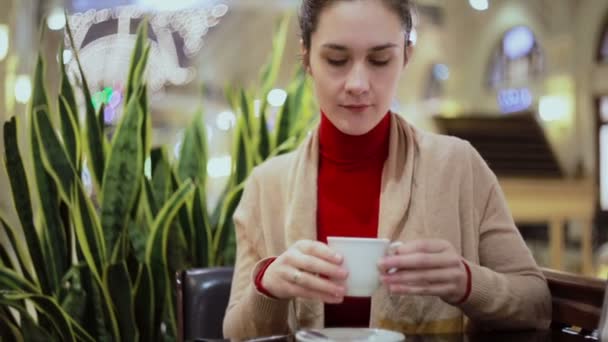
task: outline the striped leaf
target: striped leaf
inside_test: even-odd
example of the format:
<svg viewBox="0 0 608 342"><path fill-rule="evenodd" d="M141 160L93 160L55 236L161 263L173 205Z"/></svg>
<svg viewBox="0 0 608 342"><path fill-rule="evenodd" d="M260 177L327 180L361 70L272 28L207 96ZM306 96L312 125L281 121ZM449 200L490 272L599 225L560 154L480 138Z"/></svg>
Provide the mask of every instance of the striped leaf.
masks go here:
<svg viewBox="0 0 608 342"><path fill-rule="evenodd" d="M288 95L278 117L278 122L276 126L276 131L274 147L278 147L288 139L291 128L292 114L293 109L292 106L293 101L291 100L292 94L288 94Z"/></svg>
<svg viewBox="0 0 608 342"><path fill-rule="evenodd" d="M186 202L192 194L195 188L191 180L186 180L164 205L155 219L150 238L149 238L146 250L146 263L150 265L154 277L155 303L155 313L154 326L158 326L162 318L162 313L165 311L166 299L172 297L168 290L172 275L169 274L168 269L167 253L169 236L169 229L178 211ZM169 300L169 304L173 303ZM169 309L170 313L173 310ZM175 322L170 323L175 325Z"/></svg>
<svg viewBox="0 0 608 342"><path fill-rule="evenodd" d="M34 321L34 320L24 306L19 303L15 302L5 306L7 313L0 313L0 321L3 321L13 325L18 329L15 334L14 328L10 328L13 332L10 333L14 335L14 341L49 341L53 339L50 333L43 328L40 324ZM20 326L13 320L11 320L10 313L7 312L9 307L17 311L20 315ZM1 334L0 336L4 337L11 336L6 334Z"/></svg>
<svg viewBox="0 0 608 342"><path fill-rule="evenodd" d="M46 93L44 76L45 72L45 64L40 53L37 58L37 62L34 74L31 105L30 109L31 113L41 109L49 109L48 97Z"/></svg>
<svg viewBox="0 0 608 342"><path fill-rule="evenodd" d="M131 57L125 99L125 103L127 103L140 87L143 76L144 67L138 68L141 65L146 65L147 61L147 55L149 52L149 45L147 44L148 36L148 22L146 18L140 22L137 32L135 46Z"/></svg>
<svg viewBox="0 0 608 342"><path fill-rule="evenodd" d="M58 301L61 305L62 309L76 322L81 323L83 322L88 298L88 295L83 287L81 276L82 269L87 266L83 264L72 266L64 276L61 282L62 286L57 297Z"/></svg>
<svg viewBox="0 0 608 342"><path fill-rule="evenodd" d="M183 181L188 178L192 179L198 184L204 185L206 181L207 156L206 129L204 122L202 110L195 115L194 119L186 129L182 143L177 169L177 173L180 181Z"/></svg>
<svg viewBox="0 0 608 342"><path fill-rule="evenodd" d="M233 226L232 217L235 210L242 195L245 183L243 182L237 186L231 189L231 190L227 195L222 203L221 210L214 237L212 254L216 259L226 246L230 236L233 232Z"/></svg>
<svg viewBox="0 0 608 342"><path fill-rule="evenodd" d="M107 307L107 303L103 298L102 290L99 282L89 267L84 267L80 269L80 275L82 282L83 289L87 294L87 303L85 307L85 311L82 324L85 330L98 341L111 342L113 338L111 331L112 324L108 314L111 309Z"/></svg>
<svg viewBox="0 0 608 342"><path fill-rule="evenodd" d="M43 220L40 222L42 226L40 239L47 262L34 266L38 268L37 273L47 272L51 286L50 291L43 292L49 295L59 287L59 281L63 273L67 268L64 264L65 260L63 257L66 253L67 248L64 228L59 215L60 192L58 190L58 186L53 177L44 165L44 159L38 135L35 131L35 124L33 123L29 135L31 142L33 168L35 180L35 189L38 195Z"/></svg>
<svg viewBox="0 0 608 342"><path fill-rule="evenodd" d="M3 266L0 266L0 288L4 290L10 290L31 293L40 293L40 288L33 283L30 282L14 271Z"/></svg>
<svg viewBox="0 0 608 342"><path fill-rule="evenodd" d="M169 196L171 191L171 169L166 152L163 148L153 149L151 153L152 165L152 185L155 202L159 208L164 203L165 203Z"/></svg>
<svg viewBox="0 0 608 342"><path fill-rule="evenodd" d="M78 245L82 252L84 258L96 279L100 280L103 267L106 263L106 249L103 237L103 232L100 225L98 217L81 184L79 182L73 191L72 198L73 207L72 209L75 233L78 241Z"/></svg>
<svg viewBox="0 0 608 342"><path fill-rule="evenodd" d="M2 292L4 293L0 293L0 303L11 306L13 303L25 300L30 300L40 313L41 313L51 322L54 329L61 341L76 341L75 335L69 318L53 298L47 296L35 294L25 294Z"/></svg>
<svg viewBox="0 0 608 342"><path fill-rule="evenodd" d="M249 151L245 124L243 119L239 117L233 148L234 172L232 175L231 185L235 186L243 182L249 174L252 168L252 155Z"/></svg>
<svg viewBox="0 0 608 342"><path fill-rule="evenodd" d="M152 275L151 270L148 264L142 263L144 264L140 264L140 270L134 287L135 295L135 317L141 341L151 341L158 340L157 335L159 331L159 325L154 325L155 309L154 305L155 300Z"/></svg>
<svg viewBox="0 0 608 342"><path fill-rule="evenodd" d="M106 246L112 250L113 261L125 259L127 251L121 250L123 246L116 243L125 229L128 216L134 204L143 175L143 147L140 139L144 114L140 109L137 97L132 97L119 123L113 139L104 176L101 197L101 222L105 236Z"/></svg>
<svg viewBox="0 0 608 342"><path fill-rule="evenodd" d="M0 308L0 335L2 338L6 338L12 341L23 342L24 340L23 334L19 326L12 316L8 310L4 308ZM28 319L25 316L23 319L24 320ZM49 338L49 335L43 337ZM36 327L36 325L33 326Z"/></svg>
<svg viewBox="0 0 608 342"><path fill-rule="evenodd" d="M85 101L86 114L84 135L85 149L90 167L92 178L99 189L102 185L104 165L104 140L102 128L97 120L95 110L93 106L92 97L83 70L68 20L66 25L66 29L71 46L74 52L74 56L78 66L82 83L82 88Z"/></svg>
<svg viewBox="0 0 608 342"><path fill-rule="evenodd" d="M23 231L26 243L40 284L45 293L51 293L52 285L47 270L43 265L45 265L40 238L34 225L32 209L32 203L29 194L29 186L18 145L16 117L12 117L9 121L4 124L4 135L5 163L11 186L13 200ZM34 158L34 167L39 166Z"/></svg>
<svg viewBox="0 0 608 342"><path fill-rule="evenodd" d="M145 207L148 211L148 217L151 218L155 217L158 212L159 208L155 197L154 192L151 181L145 178L143 179L144 185L143 185L145 192L144 191L145 201Z"/></svg>
<svg viewBox="0 0 608 342"><path fill-rule="evenodd" d="M42 160L47 171L53 178L58 186L59 193L64 200L69 202L74 181L78 179L75 169L61 143L60 139L56 134L46 110L38 110L33 113L33 124L41 152Z"/></svg>
<svg viewBox="0 0 608 342"><path fill-rule="evenodd" d="M114 305L119 326L121 339L125 341L137 341L139 337L135 321L134 310L134 299L131 290L133 288L131 283L125 262L109 265L105 274L106 285L109 290L110 296Z"/></svg>
<svg viewBox="0 0 608 342"><path fill-rule="evenodd" d="M69 81L65 66L65 62L63 54L64 49L64 45L63 40L59 51L59 55L61 60L60 64L61 74L60 97L64 99L66 107L69 111L66 113L70 113L71 121L75 124L77 132L80 124L78 116L78 108L74 92L72 86Z"/></svg>
<svg viewBox="0 0 608 342"><path fill-rule="evenodd" d="M72 110L67 102L66 98L63 96L59 96L58 100L59 106L59 112L61 125L62 139L68 156L71 163L75 168L76 170L80 170L80 148L79 133L77 125L73 118Z"/></svg>
<svg viewBox="0 0 608 342"><path fill-rule="evenodd" d="M35 283L34 277L32 275L30 269L27 265L28 262L31 262L27 253L27 248L23 244L22 239L18 239L15 235L15 231L0 214L0 225L4 230L7 235L11 247L16 255L17 262L19 266L18 268L15 264L12 268L14 270L20 269L26 280L32 283ZM12 262L6 262L6 266L12 264Z"/></svg>
<svg viewBox="0 0 608 342"><path fill-rule="evenodd" d="M286 43L290 17L288 16L282 16L280 19L273 37L272 52L270 60L263 68L262 77L262 94L266 95L274 86L279 73Z"/></svg>
<svg viewBox="0 0 608 342"><path fill-rule="evenodd" d="M257 162L258 164L267 159L270 153L271 146L270 135L267 124L266 116L264 112L262 112L259 119L258 144L257 143L258 148L257 153L259 158Z"/></svg>
<svg viewBox="0 0 608 342"><path fill-rule="evenodd" d="M194 230L194 237L190 242L191 246L190 248L194 264L199 267L205 267L209 266L210 254L211 250L212 232L210 220L208 212L205 191L205 187L198 186L195 192L192 207L192 219Z"/></svg>
<svg viewBox="0 0 608 342"><path fill-rule="evenodd" d="M240 89L239 96L240 102L240 106L239 106L241 114L244 120L245 131L248 137L252 137L253 135L254 129L253 125L254 121L253 105L253 101L250 100L250 96L247 93L245 89Z"/></svg>

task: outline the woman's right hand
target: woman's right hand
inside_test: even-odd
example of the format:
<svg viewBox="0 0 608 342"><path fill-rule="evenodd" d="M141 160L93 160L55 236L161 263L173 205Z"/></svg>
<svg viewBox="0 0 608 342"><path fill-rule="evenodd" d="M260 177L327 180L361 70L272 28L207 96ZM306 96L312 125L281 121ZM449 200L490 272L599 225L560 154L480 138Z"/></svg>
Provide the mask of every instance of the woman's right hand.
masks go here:
<svg viewBox="0 0 608 342"><path fill-rule="evenodd" d="M327 245L317 241L301 240L295 243L287 250L273 261L265 271L262 280L262 286L276 298L287 299L296 297L310 299L317 299L327 303L342 303L346 290L344 282L347 278L348 272L342 265L343 260L342 256L331 250Z"/></svg>

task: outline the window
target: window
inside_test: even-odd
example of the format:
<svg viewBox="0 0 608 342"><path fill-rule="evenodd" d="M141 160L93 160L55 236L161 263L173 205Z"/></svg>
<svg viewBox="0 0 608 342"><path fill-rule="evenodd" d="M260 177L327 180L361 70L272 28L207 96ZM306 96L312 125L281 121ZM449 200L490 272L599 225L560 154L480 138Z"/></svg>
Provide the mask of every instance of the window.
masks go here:
<svg viewBox="0 0 608 342"><path fill-rule="evenodd" d="M429 73L424 94L424 99L429 100L438 99L442 97L444 91L443 82L449 78L449 69L447 65L443 64L433 64L430 69Z"/></svg>
<svg viewBox="0 0 608 342"><path fill-rule="evenodd" d="M503 36L500 42L492 54L486 79L487 85L493 88L506 88L514 86L525 86L532 80L542 75L544 68L544 58L535 36L531 30L525 26L517 26L508 30Z"/></svg>

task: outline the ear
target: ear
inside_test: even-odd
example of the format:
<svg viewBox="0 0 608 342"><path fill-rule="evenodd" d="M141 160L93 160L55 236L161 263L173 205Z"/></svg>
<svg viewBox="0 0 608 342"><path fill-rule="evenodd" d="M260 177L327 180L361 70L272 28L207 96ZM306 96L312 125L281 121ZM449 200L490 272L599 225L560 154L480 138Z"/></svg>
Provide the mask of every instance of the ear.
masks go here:
<svg viewBox="0 0 608 342"><path fill-rule="evenodd" d="M408 64L413 54L414 50L414 46L411 41L407 41L404 51L404 67Z"/></svg>
<svg viewBox="0 0 608 342"><path fill-rule="evenodd" d="M310 56L309 52L304 45L303 41L304 40L300 39L300 54L301 52L303 66L308 74L312 75L311 69L310 66Z"/></svg>

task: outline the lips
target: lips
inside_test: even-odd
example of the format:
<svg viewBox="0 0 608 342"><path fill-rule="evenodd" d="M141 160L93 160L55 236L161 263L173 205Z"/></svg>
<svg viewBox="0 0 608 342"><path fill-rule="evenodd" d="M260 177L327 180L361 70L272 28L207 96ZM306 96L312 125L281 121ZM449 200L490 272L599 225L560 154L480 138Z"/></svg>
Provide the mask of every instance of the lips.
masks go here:
<svg viewBox="0 0 608 342"><path fill-rule="evenodd" d="M370 107L371 107L371 105L365 104L352 104L347 105L342 105L345 109L356 112L360 112L365 110Z"/></svg>

